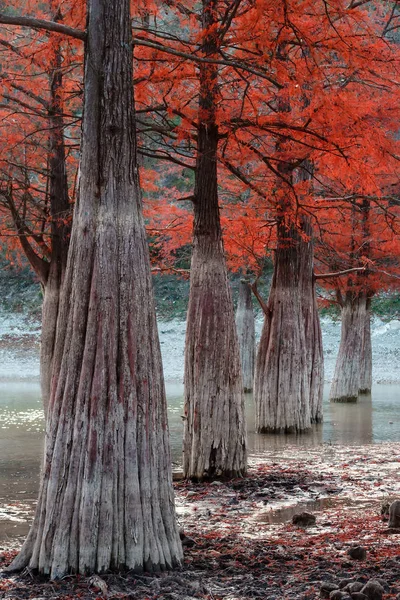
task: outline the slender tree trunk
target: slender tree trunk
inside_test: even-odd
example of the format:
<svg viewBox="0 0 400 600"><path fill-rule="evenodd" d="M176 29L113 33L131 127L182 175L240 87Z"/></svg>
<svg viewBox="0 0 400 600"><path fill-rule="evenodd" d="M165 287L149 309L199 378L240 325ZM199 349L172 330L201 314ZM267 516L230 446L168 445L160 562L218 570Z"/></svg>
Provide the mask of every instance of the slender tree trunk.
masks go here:
<svg viewBox="0 0 400 600"><path fill-rule="evenodd" d="M302 231L294 225L288 226L281 220L278 226L278 242L276 251L273 280L267 306L267 313L257 354L254 387L256 410L256 430L261 433L274 432L272 433L303 431L309 429L312 423L322 419L321 405L323 372L321 336L315 297L313 266L313 248L311 223L307 217L302 217Z"/></svg>
<svg viewBox="0 0 400 600"><path fill-rule="evenodd" d="M251 392L253 389L255 350L255 324L251 289L247 281L241 280L239 286L239 292L237 309L236 314L236 325L238 334L243 381L244 392Z"/></svg>
<svg viewBox="0 0 400 600"><path fill-rule="evenodd" d="M50 138L49 142L49 184L51 227L51 257L47 279L43 286L44 297L42 311L42 327L40 360L42 397L45 414L47 410L50 393L51 371L55 344L57 320L59 308L61 289L66 269L70 231L70 210L64 137L64 123L62 111L62 62L61 49L57 47L55 53L55 62L54 69L51 75L51 97L49 113Z"/></svg>
<svg viewBox="0 0 400 600"><path fill-rule="evenodd" d="M367 298L366 314L364 324L364 334L361 355L360 382L359 394L370 394L372 387L372 354L371 331L371 299Z"/></svg>
<svg viewBox="0 0 400 600"><path fill-rule="evenodd" d="M366 313L364 323L364 333L361 354L360 385L359 394L370 394L372 386L372 354L371 331L371 304L372 294L368 289L366 301ZM363 256L367 258L370 256L370 242L371 238L370 223L370 201L365 197L362 201L362 218L363 246L362 248ZM366 271L364 277L368 276Z"/></svg>
<svg viewBox="0 0 400 600"><path fill-rule="evenodd" d="M195 182L193 251L191 265L191 276L185 351L185 415L183 467L185 477L199 480L205 478L242 476L246 470L246 465L244 400L239 351L231 294L227 276L219 213L217 183L217 162L218 128L216 123L217 71L215 66L201 64L200 69L200 85L198 147ZM215 0L203 0L203 31L211 32L204 37L203 52L212 56L216 51L215 35L216 5Z"/></svg>
<svg viewBox="0 0 400 600"><path fill-rule="evenodd" d="M143 219L137 169L133 92L131 20L129 0L88 0L88 21L85 68L85 102L79 196L75 209L70 248L57 326L43 472L34 523L20 553L12 564L11 569L30 567L55 578L70 572L89 573L124 567L138 571L165 569L180 563L182 554L174 509L165 394L153 299L148 249Z"/></svg>
<svg viewBox="0 0 400 600"><path fill-rule="evenodd" d="M309 240L309 244L301 262L302 272L300 276L300 295L305 331L306 362L310 384L309 400L311 417L311 424L323 422L323 411L322 407L324 378L324 364L321 327L315 290L314 271L314 254L313 233L311 221L307 216L302 217L302 229L303 239ZM306 159L299 168L295 170L294 175L297 182L309 182L311 191L313 184L312 180L314 169L312 161ZM309 99L306 92L303 98L305 105L309 105Z"/></svg>
<svg viewBox="0 0 400 600"><path fill-rule="evenodd" d="M303 317L305 340L306 367L308 372L309 386L309 399L311 423L319 423L323 421L323 411L322 407L323 397L324 373L324 362L323 355L322 334L315 290L314 273L314 251L312 239L312 229L310 221L307 217L303 217L303 233L309 238L310 242L300 242L300 247L303 243L307 243L307 247L303 253L301 261L300 286L300 300Z"/></svg>
<svg viewBox="0 0 400 600"><path fill-rule="evenodd" d="M341 402L356 402L361 390L367 392L371 389L372 371L369 300L365 292L356 292L348 291L344 299L342 310L341 340L330 392L330 400Z"/></svg>

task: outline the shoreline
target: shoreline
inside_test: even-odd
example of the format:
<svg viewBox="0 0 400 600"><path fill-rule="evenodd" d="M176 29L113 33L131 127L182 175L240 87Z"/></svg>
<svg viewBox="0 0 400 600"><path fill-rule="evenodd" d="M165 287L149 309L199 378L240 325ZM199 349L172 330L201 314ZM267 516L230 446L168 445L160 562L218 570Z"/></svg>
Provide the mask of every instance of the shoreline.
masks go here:
<svg viewBox="0 0 400 600"><path fill-rule="evenodd" d="M0 311L0 380L17 378L22 380L39 378L39 348L40 324L21 315L6 315ZM400 321L394 320L385 323L376 317L372 322L373 380L374 384L395 384L400 383ZM170 384L182 382L184 369L184 349L186 322L178 319L158 322L159 336L163 362L165 382ZM340 322L322 318L321 323L324 353L325 383L329 383L332 379L340 341ZM259 317L256 321L256 340L259 340L263 323Z"/></svg>

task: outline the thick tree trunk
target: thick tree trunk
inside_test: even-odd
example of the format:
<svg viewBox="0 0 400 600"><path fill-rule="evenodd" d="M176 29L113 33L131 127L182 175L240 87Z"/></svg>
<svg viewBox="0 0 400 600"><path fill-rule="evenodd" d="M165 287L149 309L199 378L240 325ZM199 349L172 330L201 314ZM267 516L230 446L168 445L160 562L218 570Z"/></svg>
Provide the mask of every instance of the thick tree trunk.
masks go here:
<svg viewBox="0 0 400 600"><path fill-rule="evenodd" d="M342 316L341 339L335 370L330 392L330 401L353 402L357 401L360 391L369 392L372 384L372 356L370 330L370 321L369 300L365 292L356 292L348 291L345 296L341 312Z"/></svg>
<svg viewBox="0 0 400 600"><path fill-rule="evenodd" d="M26 542L10 568L21 569L28 565L54 578L70 572L89 573L124 567L138 571L169 568L180 562L182 554L174 509L165 394L152 291L150 267L138 182L133 95L131 19L128 0L88 0L88 31L85 66L85 103L79 197L75 209L70 248L57 326L43 472L35 518Z"/></svg>
<svg viewBox="0 0 400 600"><path fill-rule="evenodd" d="M48 275L43 287L44 295L42 311L42 327L40 360L42 397L45 414L47 410L50 393L51 372L56 334L56 329L60 299L60 294L66 268L71 225L70 220L70 213L64 137L64 122L62 114L62 58L60 48L56 48L54 70L51 76L51 99L49 113L49 123L50 127L49 140L49 173L50 183L49 187L51 226L51 255Z"/></svg>
<svg viewBox="0 0 400 600"><path fill-rule="evenodd" d="M231 294L227 276L219 214L217 180L217 162L218 128L216 123L217 73L215 66L201 64L200 69L200 87L198 145L195 179L193 254L191 264L191 277L185 349L185 418L183 467L185 477L199 480L205 478L242 476L246 470L246 465L244 400L239 351ZM203 47L205 54L212 56L216 51L216 2L212 0L203 0L203 30L207 32Z"/></svg>
<svg viewBox="0 0 400 600"><path fill-rule="evenodd" d="M241 280L239 286L239 292L237 309L236 314L236 324L238 336L243 380L243 387L245 392L251 392L253 389L255 350L255 324L251 289L247 281Z"/></svg>
<svg viewBox="0 0 400 600"><path fill-rule="evenodd" d="M185 398L184 471L185 477L200 480L206 478L242 476L246 470L246 438L243 389L239 350L231 295L228 283L222 241L208 236L195 235L191 268L191 282L187 324L185 355Z"/></svg>
<svg viewBox="0 0 400 600"><path fill-rule="evenodd" d="M276 251L273 280L267 306L267 313L257 354L254 387L256 410L256 430L261 433L273 432L274 433L304 431L310 428L312 423L322 420L322 392L323 370L321 335L315 297L313 266L313 246L311 225L308 218L302 217L302 231L298 231L294 225L287 227L282 221L278 226L278 242Z"/></svg>

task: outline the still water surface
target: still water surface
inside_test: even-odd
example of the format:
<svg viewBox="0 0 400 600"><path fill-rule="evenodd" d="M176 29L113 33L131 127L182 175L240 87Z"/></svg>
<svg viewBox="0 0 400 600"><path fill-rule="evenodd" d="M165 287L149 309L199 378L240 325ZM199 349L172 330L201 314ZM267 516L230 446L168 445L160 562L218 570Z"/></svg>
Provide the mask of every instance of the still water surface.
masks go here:
<svg viewBox="0 0 400 600"><path fill-rule="evenodd" d="M32 506L37 494L38 478L42 453L44 423L40 397L40 385L36 382L20 382L0 381L0 543L6 543L7 539L26 534L27 526L25 512L31 514ZM248 426L248 446L250 455L261 455L263 451L280 450L286 445L313 446L325 443L349 445L359 445L395 441L400 441L400 385L375 385L371 396L364 396L358 403L350 404L331 403L327 401L329 386L325 387L324 424L315 427L310 433L300 435L276 436L255 434L253 400L251 394L246 394L246 402ZM180 464L183 426L181 416L183 412L183 385L167 383L167 389L172 455L175 466Z"/></svg>

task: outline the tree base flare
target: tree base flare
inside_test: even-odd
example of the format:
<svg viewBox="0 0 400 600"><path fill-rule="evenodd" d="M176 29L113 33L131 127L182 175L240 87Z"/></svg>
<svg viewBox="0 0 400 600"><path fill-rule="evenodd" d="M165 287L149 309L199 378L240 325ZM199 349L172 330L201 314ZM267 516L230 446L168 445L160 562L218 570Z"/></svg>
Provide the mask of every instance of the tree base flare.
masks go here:
<svg viewBox="0 0 400 600"><path fill-rule="evenodd" d="M341 403L356 403L358 400L358 396L343 396L335 398L330 398L330 402Z"/></svg>
<svg viewBox="0 0 400 600"><path fill-rule="evenodd" d="M285 435L293 435L306 433L310 431L311 427L300 429L294 426L290 426L286 427L277 428L271 427L259 427L256 432L262 434Z"/></svg>
<svg viewBox="0 0 400 600"><path fill-rule="evenodd" d="M372 354L370 324L370 300L365 292L353 293L349 291L344 298L341 314L342 320L340 345L330 392L330 400L336 402L356 402L362 389L369 393L372 383Z"/></svg>
<svg viewBox="0 0 400 600"><path fill-rule="evenodd" d="M279 242L275 255L274 273L265 316L264 324L257 355L254 384L254 397L256 409L256 433L280 433L308 431L314 423L322 421L323 365L322 340L316 301L313 274L313 249L311 224L304 218L301 233L294 225L288 229L283 222L278 229Z"/></svg>

